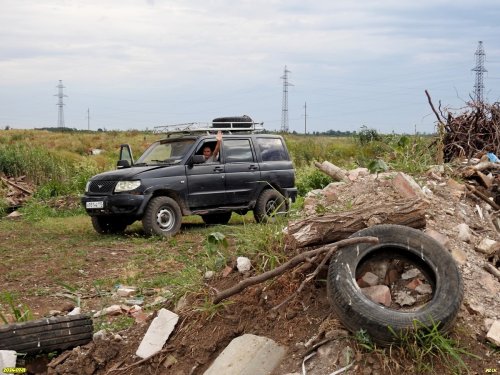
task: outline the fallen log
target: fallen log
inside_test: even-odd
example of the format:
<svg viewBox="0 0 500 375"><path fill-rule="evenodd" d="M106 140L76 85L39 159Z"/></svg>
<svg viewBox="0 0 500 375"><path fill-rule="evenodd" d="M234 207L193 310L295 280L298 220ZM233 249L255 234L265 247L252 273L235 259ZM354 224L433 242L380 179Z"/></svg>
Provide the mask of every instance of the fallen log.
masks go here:
<svg viewBox="0 0 500 375"><path fill-rule="evenodd" d="M312 257L325 253L327 253L333 249L334 251L339 248L359 243L378 243L378 238L374 237L358 237L356 238L350 238L323 246L319 248L301 253L280 266L256 276L250 277L241 281L234 286L218 293L214 298L213 303L216 304L229 297L240 292L249 286L257 284L284 273L285 271L294 267Z"/></svg>
<svg viewBox="0 0 500 375"><path fill-rule="evenodd" d="M336 181L348 182L348 180L346 176L347 172L346 171L327 161L322 162L324 163L314 162L314 163L317 168L324 173L329 176Z"/></svg>
<svg viewBox="0 0 500 375"><path fill-rule="evenodd" d="M285 239L286 243L293 248L319 245L333 242L341 240L364 228L379 224L396 224L403 225L418 229L425 227L426 223L425 215L427 206L426 202L420 199L406 199L391 203L382 203L345 212L326 214L322 216L314 217L309 218L290 223L286 230Z"/></svg>

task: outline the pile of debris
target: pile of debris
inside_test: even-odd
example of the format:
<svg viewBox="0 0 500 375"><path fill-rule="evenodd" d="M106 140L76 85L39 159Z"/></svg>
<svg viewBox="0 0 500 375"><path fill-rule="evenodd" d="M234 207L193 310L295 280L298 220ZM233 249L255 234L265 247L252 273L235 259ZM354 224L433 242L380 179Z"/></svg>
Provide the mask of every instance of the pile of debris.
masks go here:
<svg viewBox="0 0 500 375"><path fill-rule="evenodd" d="M483 102L468 102L466 107L462 109L458 114L454 114L450 109L438 107L439 113L435 108L427 91L426 92L429 103L438 121L442 128L443 136L443 154L445 162L450 162L457 158L466 158L479 157L487 152L491 152L498 155L500 151L500 103L496 102L492 104L488 104Z"/></svg>
<svg viewBox="0 0 500 375"><path fill-rule="evenodd" d="M7 177L3 175L0 175L0 190L1 194L4 198L10 210L16 209L25 203L33 194L34 190L34 186L26 180L26 176L12 177Z"/></svg>

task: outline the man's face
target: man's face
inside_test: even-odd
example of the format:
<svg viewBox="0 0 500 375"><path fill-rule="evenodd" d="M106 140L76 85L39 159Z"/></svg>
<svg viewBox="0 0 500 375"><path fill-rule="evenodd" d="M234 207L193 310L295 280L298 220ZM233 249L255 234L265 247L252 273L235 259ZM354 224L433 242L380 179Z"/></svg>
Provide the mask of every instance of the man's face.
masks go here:
<svg viewBox="0 0 500 375"><path fill-rule="evenodd" d="M207 159L212 155L212 153L211 148L209 147L205 147L203 150L203 154L206 160Z"/></svg>

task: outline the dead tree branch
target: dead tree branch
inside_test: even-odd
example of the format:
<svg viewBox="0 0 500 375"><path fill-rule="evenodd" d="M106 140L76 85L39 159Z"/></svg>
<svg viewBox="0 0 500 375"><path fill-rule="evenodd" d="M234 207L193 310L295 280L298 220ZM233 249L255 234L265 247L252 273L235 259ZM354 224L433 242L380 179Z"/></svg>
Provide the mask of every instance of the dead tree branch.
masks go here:
<svg viewBox="0 0 500 375"><path fill-rule="evenodd" d="M378 243L378 238L374 237L359 237L357 238L349 238L333 243L328 244L316 249L307 251L292 258L287 262L272 270L263 273L259 275L248 278L241 281L236 285L232 287L222 291L215 296L213 303L216 304L229 297L240 292L249 286L261 283L269 279L277 276L305 261L307 259L314 256L325 253L331 250L331 249L336 250L339 248L360 243Z"/></svg>

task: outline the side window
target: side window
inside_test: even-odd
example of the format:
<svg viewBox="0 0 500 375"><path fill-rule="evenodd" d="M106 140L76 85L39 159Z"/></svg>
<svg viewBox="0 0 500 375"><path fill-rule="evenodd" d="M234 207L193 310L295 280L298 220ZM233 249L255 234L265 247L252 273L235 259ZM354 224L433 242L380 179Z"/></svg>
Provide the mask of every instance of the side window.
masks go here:
<svg viewBox="0 0 500 375"><path fill-rule="evenodd" d="M223 140L224 159L226 163L245 162L253 162L254 159L249 139L240 140L236 139Z"/></svg>
<svg viewBox="0 0 500 375"><path fill-rule="evenodd" d="M261 153L262 160L263 162L272 161L276 161L289 160L288 156L285 150L282 139L278 138L257 138L257 142Z"/></svg>

